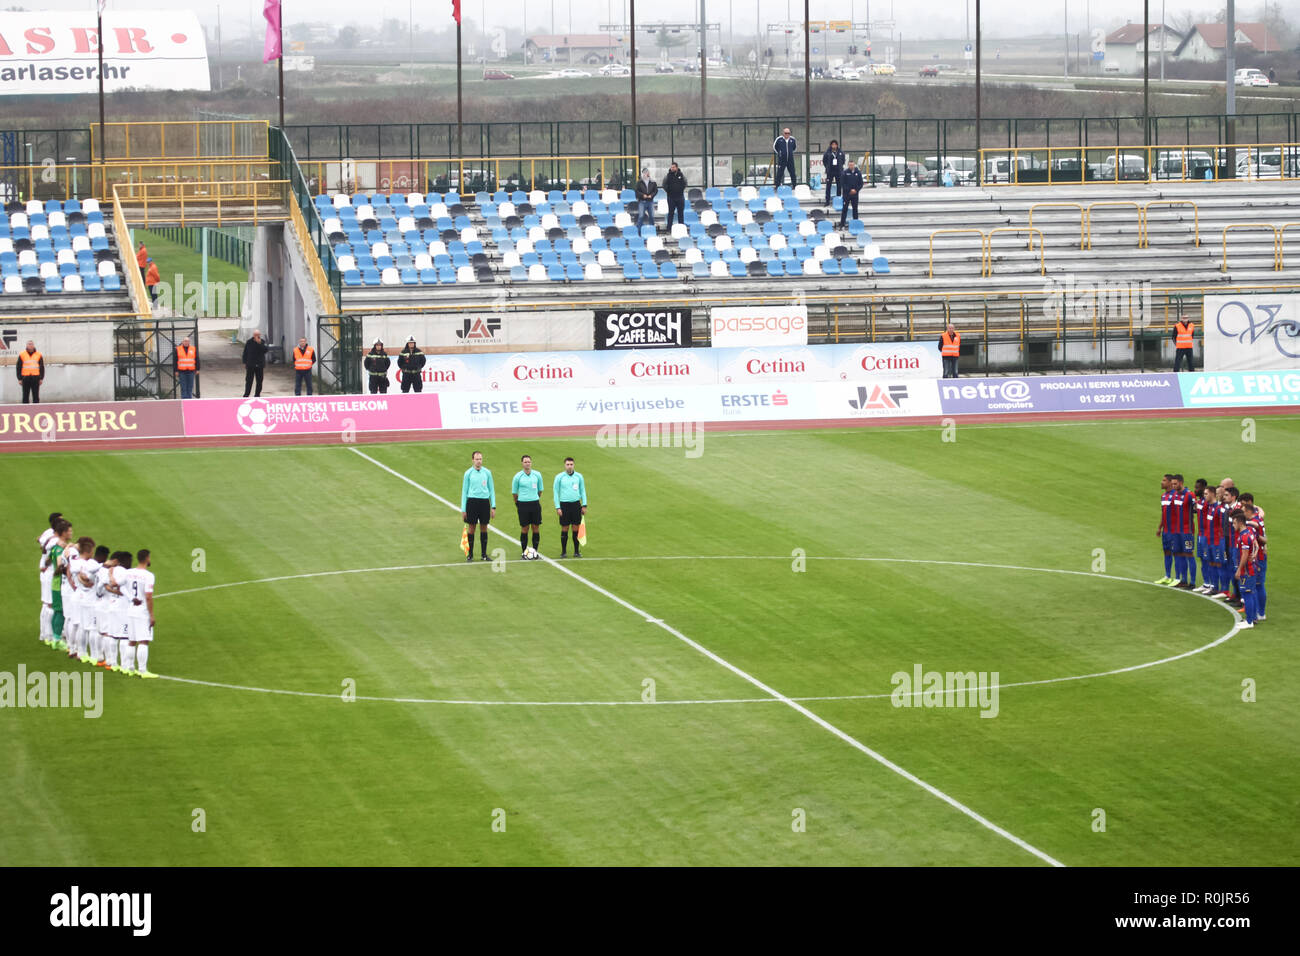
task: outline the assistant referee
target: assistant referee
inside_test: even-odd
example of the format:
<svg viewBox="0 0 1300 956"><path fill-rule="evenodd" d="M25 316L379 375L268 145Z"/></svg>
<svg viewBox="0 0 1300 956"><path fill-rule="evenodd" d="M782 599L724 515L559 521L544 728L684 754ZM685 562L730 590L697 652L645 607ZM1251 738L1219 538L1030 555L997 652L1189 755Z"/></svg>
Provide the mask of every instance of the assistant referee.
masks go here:
<svg viewBox="0 0 1300 956"><path fill-rule="evenodd" d="M487 561L488 523L495 515L495 494L492 473L483 466L482 452L476 451L472 453L472 467L464 473L461 498L462 518L467 527L470 545L466 560L472 561L474 529L476 524L481 529L479 535L481 554L481 560Z"/></svg>
<svg viewBox="0 0 1300 956"><path fill-rule="evenodd" d="M532 547L537 550L540 540L540 527L541 521L540 494L544 489L542 474L532 470L532 464L530 455L522 455L521 460L522 469L512 479L512 494L516 504L520 526L521 557L525 556L528 546L528 536L531 528Z"/></svg>
<svg viewBox="0 0 1300 956"><path fill-rule="evenodd" d="M575 470L575 463L573 457L567 457L564 463L565 471L557 475L553 485L553 496L557 514L561 527L561 557L566 557L569 527L573 528L574 557L581 557L578 539L578 529L587 510L587 496L584 477Z"/></svg>

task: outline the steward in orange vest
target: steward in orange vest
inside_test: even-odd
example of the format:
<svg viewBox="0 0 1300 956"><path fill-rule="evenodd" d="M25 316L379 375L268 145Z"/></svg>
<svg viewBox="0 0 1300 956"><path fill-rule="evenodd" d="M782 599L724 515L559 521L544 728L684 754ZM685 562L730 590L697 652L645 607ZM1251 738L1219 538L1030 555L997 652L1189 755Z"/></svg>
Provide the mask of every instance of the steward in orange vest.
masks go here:
<svg viewBox="0 0 1300 956"><path fill-rule="evenodd" d="M189 399L193 397L195 374L198 370L199 364L196 348L191 344L191 340L187 337L176 347L175 362L175 370L179 381L182 399Z"/></svg>
<svg viewBox="0 0 1300 956"><path fill-rule="evenodd" d="M15 365L17 376L22 388L22 403L39 403L39 390L45 374L45 369L42 354L36 349L33 341L28 341L25 350L19 354L19 358Z"/></svg>
<svg viewBox="0 0 1300 956"><path fill-rule="evenodd" d="M961 337L952 323L948 323L946 330L941 334L939 342L940 350L943 361L943 378L958 378L958 361L960 354L960 347Z"/></svg>
<svg viewBox="0 0 1300 956"><path fill-rule="evenodd" d="M307 396L313 395L313 369L315 362L314 350L308 343L307 338L300 338L298 344L293 350L293 360L295 372L295 395L302 395L302 387L305 382Z"/></svg>
<svg viewBox="0 0 1300 956"><path fill-rule="evenodd" d="M1194 371L1193 362L1194 336L1194 322L1189 319L1182 319L1175 323L1170 337L1174 340L1176 351L1175 355L1174 372L1178 372L1182 363L1186 361L1187 371Z"/></svg>

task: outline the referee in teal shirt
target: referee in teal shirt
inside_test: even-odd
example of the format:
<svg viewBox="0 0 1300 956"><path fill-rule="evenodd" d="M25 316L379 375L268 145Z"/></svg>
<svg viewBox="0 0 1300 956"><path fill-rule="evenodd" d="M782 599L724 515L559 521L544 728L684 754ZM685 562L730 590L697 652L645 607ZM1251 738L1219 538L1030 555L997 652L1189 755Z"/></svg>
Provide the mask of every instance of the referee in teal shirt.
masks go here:
<svg viewBox="0 0 1300 956"><path fill-rule="evenodd" d="M495 494L492 473L483 466L483 455L476 450L472 455L473 466L466 471L463 478L461 499L462 519L467 525L470 543L466 561L472 561L473 537L476 523L480 529L481 560L487 561L488 523L495 515Z"/></svg>
<svg viewBox="0 0 1300 956"><path fill-rule="evenodd" d="M569 527L573 528L574 557L581 557L578 539L578 529L587 510L587 495L583 475L576 472L573 457L567 457L564 462L565 471L557 476L553 485L554 501L561 528L561 557L566 557Z"/></svg>
<svg viewBox="0 0 1300 956"><path fill-rule="evenodd" d="M532 547L537 550L540 540L540 527L541 521L540 494L544 489L541 473L532 471L532 464L530 455L523 455L521 459L522 469L514 477L512 483L512 494L516 504L521 530L521 557L528 547L528 533L531 528Z"/></svg>

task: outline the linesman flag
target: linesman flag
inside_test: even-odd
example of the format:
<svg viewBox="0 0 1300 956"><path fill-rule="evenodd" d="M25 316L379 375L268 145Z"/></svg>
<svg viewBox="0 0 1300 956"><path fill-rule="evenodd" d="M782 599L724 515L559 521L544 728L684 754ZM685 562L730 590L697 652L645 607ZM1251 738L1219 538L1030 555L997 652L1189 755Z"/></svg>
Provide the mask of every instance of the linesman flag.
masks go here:
<svg viewBox="0 0 1300 956"><path fill-rule="evenodd" d="M585 516L583 516L576 535L576 539L580 545L585 547L587 543L587 524Z"/></svg>
<svg viewBox="0 0 1300 956"><path fill-rule="evenodd" d="M462 537L460 546L463 553L468 556L470 554L471 548L469 538L468 526L464 525L462 527Z"/></svg>
<svg viewBox="0 0 1300 956"><path fill-rule="evenodd" d="M452 6L453 18L457 24L461 24L461 0L452 0Z"/></svg>
<svg viewBox="0 0 1300 956"><path fill-rule="evenodd" d="M281 28L281 5L280 0L264 0L264 17L267 23L265 38L263 63L268 63L281 57L282 51Z"/></svg>

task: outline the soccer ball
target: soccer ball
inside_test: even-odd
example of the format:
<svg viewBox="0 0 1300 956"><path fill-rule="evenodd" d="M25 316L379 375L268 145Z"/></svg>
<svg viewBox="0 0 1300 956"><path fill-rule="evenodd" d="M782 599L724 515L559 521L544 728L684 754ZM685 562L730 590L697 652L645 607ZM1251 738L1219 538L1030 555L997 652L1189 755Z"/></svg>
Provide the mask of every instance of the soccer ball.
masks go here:
<svg viewBox="0 0 1300 956"><path fill-rule="evenodd" d="M539 554L535 549L530 546L525 550L523 555L526 560L536 560L539 558Z"/></svg>
<svg viewBox="0 0 1300 956"><path fill-rule="evenodd" d="M268 422L268 403L260 399L252 399L241 404L237 411L237 422L243 430L252 434L265 434L275 429L275 424Z"/></svg>

